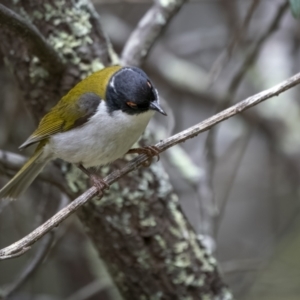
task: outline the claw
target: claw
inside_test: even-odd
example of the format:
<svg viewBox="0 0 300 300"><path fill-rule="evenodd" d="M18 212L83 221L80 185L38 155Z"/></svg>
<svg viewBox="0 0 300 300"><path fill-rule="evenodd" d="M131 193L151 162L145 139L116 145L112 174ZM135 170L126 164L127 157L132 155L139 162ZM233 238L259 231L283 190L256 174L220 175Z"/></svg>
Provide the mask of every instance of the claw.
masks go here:
<svg viewBox="0 0 300 300"><path fill-rule="evenodd" d="M82 164L77 164L78 168L84 172L90 179L92 185L94 185L97 189L100 195L101 193L102 195L102 189L109 189L110 186L100 177L96 174L92 173L85 168Z"/></svg>
<svg viewBox="0 0 300 300"><path fill-rule="evenodd" d="M102 193L102 189L109 189L109 185L100 177L95 174L90 174L90 177L89 175L92 185L94 185L96 187L99 193Z"/></svg>
<svg viewBox="0 0 300 300"><path fill-rule="evenodd" d="M133 148L128 151L127 154L135 153L140 154L146 154L149 158L144 164L144 166L149 166L151 163L151 158L156 156L158 162L160 159L160 155L159 149L155 146L144 146L146 147L137 148Z"/></svg>

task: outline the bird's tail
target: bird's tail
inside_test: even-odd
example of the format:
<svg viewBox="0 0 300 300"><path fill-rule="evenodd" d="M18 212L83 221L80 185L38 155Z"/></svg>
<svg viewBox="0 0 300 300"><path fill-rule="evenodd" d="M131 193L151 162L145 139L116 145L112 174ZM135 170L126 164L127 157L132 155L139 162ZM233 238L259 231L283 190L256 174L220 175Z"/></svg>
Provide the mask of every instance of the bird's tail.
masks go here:
<svg viewBox="0 0 300 300"><path fill-rule="evenodd" d="M19 171L0 191L0 199L2 198L17 199L29 186L42 170L48 161L47 159L40 161L38 160L43 152L43 147L38 147L35 153L25 164Z"/></svg>

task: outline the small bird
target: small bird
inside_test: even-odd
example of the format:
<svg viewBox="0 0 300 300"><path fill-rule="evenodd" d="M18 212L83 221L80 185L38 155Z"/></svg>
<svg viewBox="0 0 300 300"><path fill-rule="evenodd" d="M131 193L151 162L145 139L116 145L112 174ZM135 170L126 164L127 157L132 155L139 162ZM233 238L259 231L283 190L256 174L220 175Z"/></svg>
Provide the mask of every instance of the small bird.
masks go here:
<svg viewBox="0 0 300 300"><path fill-rule="evenodd" d="M106 184L103 180L87 170L89 167L106 165L112 162L128 153L144 153L151 157L158 154L157 149L153 147L136 148L130 149L134 143L138 140L156 111L166 116L166 114L159 104L159 97L157 91L144 71L136 67L111 66L92 74L80 82L67 93L41 120L38 127L32 134L18 149L23 149L33 144L38 143L37 147L33 155L21 169L0 191L0 198L16 199L25 191L49 161L58 158L75 164L90 177L93 184L100 189Z"/></svg>

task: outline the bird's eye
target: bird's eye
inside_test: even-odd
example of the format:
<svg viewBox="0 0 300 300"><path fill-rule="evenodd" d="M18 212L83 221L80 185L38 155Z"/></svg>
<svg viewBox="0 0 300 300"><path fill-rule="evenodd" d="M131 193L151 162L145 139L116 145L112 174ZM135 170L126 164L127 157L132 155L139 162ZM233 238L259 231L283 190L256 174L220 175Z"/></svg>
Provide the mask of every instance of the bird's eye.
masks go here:
<svg viewBox="0 0 300 300"><path fill-rule="evenodd" d="M152 88L152 86L150 82L151 81L147 81L147 86L148 84L149 88Z"/></svg>
<svg viewBox="0 0 300 300"><path fill-rule="evenodd" d="M132 108L136 108L137 106L137 104L131 101L126 102L127 105Z"/></svg>

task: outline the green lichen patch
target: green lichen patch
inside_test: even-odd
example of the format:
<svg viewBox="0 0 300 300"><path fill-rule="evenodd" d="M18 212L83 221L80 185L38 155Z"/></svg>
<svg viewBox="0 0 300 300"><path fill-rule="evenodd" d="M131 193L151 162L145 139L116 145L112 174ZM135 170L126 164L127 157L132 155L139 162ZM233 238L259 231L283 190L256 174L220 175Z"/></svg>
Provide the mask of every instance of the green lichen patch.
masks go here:
<svg viewBox="0 0 300 300"><path fill-rule="evenodd" d="M35 9L32 13L32 17L33 19L42 20L43 19L43 15L40 11L36 10Z"/></svg>
<svg viewBox="0 0 300 300"><path fill-rule="evenodd" d="M181 238L181 236L182 236L180 231L177 227L171 226L169 228L170 233L175 237L177 238Z"/></svg>
<svg viewBox="0 0 300 300"><path fill-rule="evenodd" d="M169 177L162 165L161 162L156 162L151 164L150 169L157 177L157 178L161 178L160 179L158 183L157 193L157 197L164 199L171 193L172 193L173 189L170 183Z"/></svg>
<svg viewBox="0 0 300 300"><path fill-rule="evenodd" d="M40 80L40 79L44 79L48 77L49 75L48 71L43 67L42 67L38 58L39 57L33 56L30 62L29 73L29 77L32 84L34 84Z"/></svg>
<svg viewBox="0 0 300 300"><path fill-rule="evenodd" d="M192 284L195 280L195 275L193 274L191 274L187 276L185 282L183 283L187 286L191 286Z"/></svg>
<svg viewBox="0 0 300 300"><path fill-rule="evenodd" d="M176 223L182 237L182 238L187 239L189 239L189 231L187 228L186 220L185 219L182 213L179 211L178 206L178 199L177 195L173 194L172 196L171 194L171 201L168 202L168 207L174 220Z"/></svg>
<svg viewBox="0 0 300 300"><path fill-rule="evenodd" d="M136 190L128 192L125 196L126 197L128 201L127 200L126 205L138 205L140 201L140 200L144 195L144 193L140 191Z"/></svg>
<svg viewBox="0 0 300 300"><path fill-rule="evenodd" d="M191 232L190 243L192 247L194 253L196 257L202 264L202 271L207 272L212 272L215 268L215 264L212 264L212 263L208 258L212 256L209 254L208 253L204 247L202 247L200 248L195 234L193 233L195 232Z"/></svg>
<svg viewBox="0 0 300 300"><path fill-rule="evenodd" d="M179 285L184 284L185 280L186 280L187 276L186 270L182 269L184 270L180 270L179 273L178 271L176 276L172 281L175 285Z"/></svg>
<svg viewBox="0 0 300 300"><path fill-rule="evenodd" d="M80 72L82 78L103 68L104 66L100 59L96 57L91 61L89 52L90 46L93 42L91 35L93 28L91 21L91 15L89 11L87 1L78 0L73 1L71 6L66 0L57 0L52 3L44 3L43 7L43 11L39 10L35 10L33 15L32 15L35 20L44 21L52 25L47 41L57 52L61 57L64 63L70 63L77 66Z"/></svg>
<svg viewBox="0 0 300 300"><path fill-rule="evenodd" d="M190 266L191 264L190 256L189 253L181 253L177 255L176 255L173 262L174 266L178 267L179 268L186 268Z"/></svg>
<svg viewBox="0 0 300 300"><path fill-rule="evenodd" d="M119 215L109 215L105 216L106 221L115 229L119 232L120 232L126 235L130 235L132 234L132 230L130 226L131 214L127 212L124 212Z"/></svg>
<svg viewBox="0 0 300 300"><path fill-rule="evenodd" d="M154 237L154 238L159 246L162 250L166 250L167 248L167 244L164 238L160 235L156 234Z"/></svg>
<svg viewBox="0 0 300 300"><path fill-rule="evenodd" d="M149 260L150 262L150 256L147 250L145 249L144 249L140 251L135 253L136 257L137 257L137 261L140 266L145 269L149 269L150 267Z"/></svg>
<svg viewBox="0 0 300 300"><path fill-rule="evenodd" d="M140 221L140 225L143 227L155 227L157 225L154 216L150 216Z"/></svg>
<svg viewBox="0 0 300 300"><path fill-rule="evenodd" d="M204 286L205 282L205 277L206 276L202 275L198 278L195 278L189 285L196 287L200 287Z"/></svg>
<svg viewBox="0 0 300 300"><path fill-rule="evenodd" d="M177 253L181 253L186 250L188 249L189 245L187 241L181 241L179 242L174 244L173 249L174 247L174 252Z"/></svg>
<svg viewBox="0 0 300 300"><path fill-rule="evenodd" d="M150 300L159 300L163 298L163 293L160 291L157 292L153 295L150 296Z"/></svg>
<svg viewBox="0 0 300 300"><path fill-rule="evenodd" d="M70 169L66 174L66 178L69 188L70 186L71 191L75 193L76 194L81 191L81 190L86 188L86 183L88 178L87 175L86 175L76 167L73 165L72 164ZM80 178L82 178L82 180L77 180Z"/></svg>

